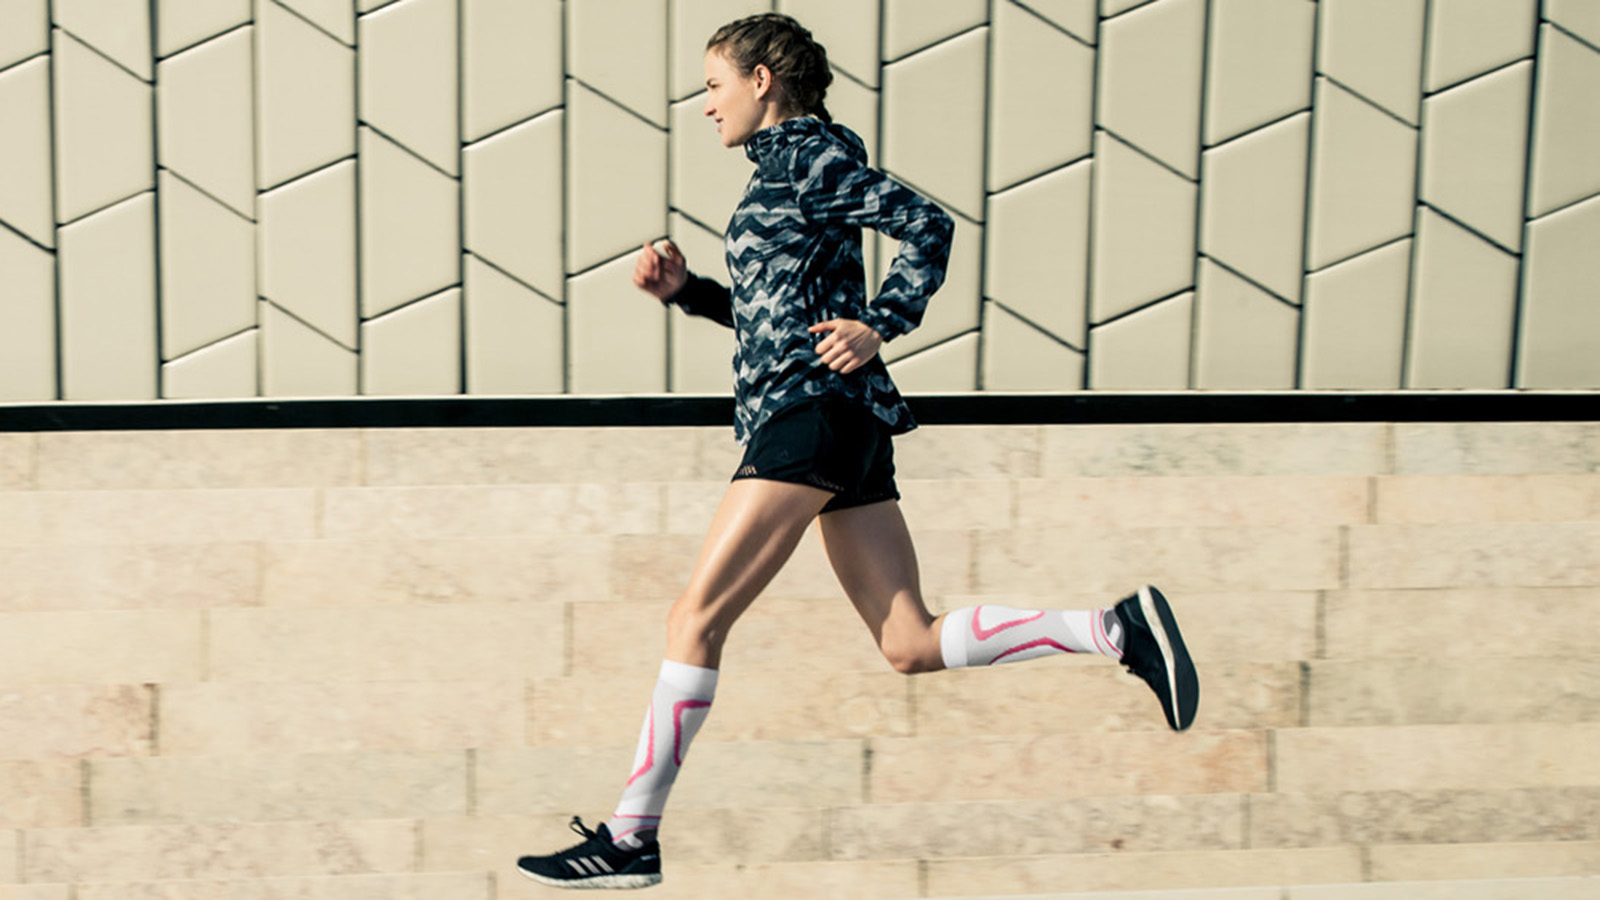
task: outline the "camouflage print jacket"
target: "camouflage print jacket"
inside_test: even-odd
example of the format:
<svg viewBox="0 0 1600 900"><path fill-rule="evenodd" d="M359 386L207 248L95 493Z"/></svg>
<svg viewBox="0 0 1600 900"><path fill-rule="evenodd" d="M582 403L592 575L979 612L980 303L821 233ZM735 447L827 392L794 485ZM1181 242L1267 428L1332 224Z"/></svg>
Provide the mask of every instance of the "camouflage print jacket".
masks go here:
<svg viewBox="0 0 1600 900"><path fill-rule="evenodd" d="M734 361L737 439L742 443L775 412L796 401L823 394L848 397L866 404L898 434L916 426L893 382L880 355L847 376L832 371L820 362L814 347L825 335L808 333L808 326L836 318L856 319L874 328L886 342L917 327L929 298L943 283L953 229L951 217L924 197L869 166L861 139L847 128L808 116L790 119L756 132L745 144L747 155L757 166L726 231L725 252L733 290L695 274L670 301L691 314L707 317L735 329L738 340ZM861 246L863 225L902 241L877 298L867 302Z"/></svg>

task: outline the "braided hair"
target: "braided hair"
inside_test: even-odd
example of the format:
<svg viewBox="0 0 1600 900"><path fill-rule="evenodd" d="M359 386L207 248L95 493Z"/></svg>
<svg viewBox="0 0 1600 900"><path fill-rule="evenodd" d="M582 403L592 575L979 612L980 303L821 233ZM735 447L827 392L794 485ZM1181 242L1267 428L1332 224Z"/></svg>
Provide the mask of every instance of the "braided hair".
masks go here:
<svg viewBox="0 0 1600 900"><path fill-rule="evenodd" d="M773 74L782 91L783 107L790 113L816 116L826 123L832 120L824 105L826 91L833 78L824 47L813 39L811 32L790 16L776 13L764 13L742 18L719 28L707 42L707 50L717 49L747 78L758 65L765 65Z"/></svg>

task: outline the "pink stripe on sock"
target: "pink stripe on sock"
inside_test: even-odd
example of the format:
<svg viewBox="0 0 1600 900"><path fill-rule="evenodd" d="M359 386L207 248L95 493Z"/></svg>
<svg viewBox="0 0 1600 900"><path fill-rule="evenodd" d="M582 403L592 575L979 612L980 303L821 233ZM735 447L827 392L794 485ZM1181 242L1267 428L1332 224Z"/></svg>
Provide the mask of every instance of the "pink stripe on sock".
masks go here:
<svg viewBox="0 0 1600 900"><path fill-rule="evenodd" d="M989 665L993 665L1010 655L1032 648L1047 645L1065 653L1073 653L1073 650L1049 638L1039 638L1011 648L1003 652L990 661Z"/></svg>
<svg viewBox="0 0 1600 900"><path fill-rule="evenodd" d="M640 777L652 769L654 761L653 757L654 741L654 708L653 703L647 710L648 733L646 747L646 757L641 767L631 775L626 784L630 786Z"/></svg>
<svg viewBox="0 0 1600 900"><path fill-rule="evenodd" d="M692 700L680 701L674 705L674 762L681 767L683 759L682 752L682 717L685 712L692 709L710 707L710 701Z"/></svg>
<svg viewBox="0 0 1600 900"><path fill-rule="evenodd" d="M1040 611L1033 615L1028 617L1002 623L990 629L981 628L979 622L982 606L974 608L971 620L971 627L974 637L981 642L989 639L999 632L1041 619L1045 613Z"/></svg>

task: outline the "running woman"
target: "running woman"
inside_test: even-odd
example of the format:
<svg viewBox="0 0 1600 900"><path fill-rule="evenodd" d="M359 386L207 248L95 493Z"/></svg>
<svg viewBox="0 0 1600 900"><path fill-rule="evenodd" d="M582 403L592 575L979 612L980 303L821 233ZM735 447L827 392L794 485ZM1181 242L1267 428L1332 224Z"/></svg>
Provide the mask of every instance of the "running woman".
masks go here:
<svg viewBox="0 0 1600 900"><path fill-rule="evenodd" d="M822 101L832 77L823 47L788 15L761 14L727 24L710 38L705 58L707 108L725 147L741 146L757 167L726 230L725 253L733 290L691 273L676 246L644 247L637 258L633 283L658 299L735 329L735 432L746 452L714 517L688 584L668 613L666 654L641 729L634 763L611 819L591 830L573 818L582 842L556 854L520 858L518 870L541 883L570 888L639 888L661 881L661 850L656 836L670 789L714 698L722 649L730 628L785 563L811 522L817 519L828 560L887 661L902 674L1012 662L1060 653L1095 653L1118 660L1154 690L1171 729L1189 728L1198 703L1198 680L1170 607L1159 591L1147 585L1107 610L1045 611L981 605L934 617L923 603L913 545L897 502L890 438L916 426L879 353L880 345L917 327L927 302L943 281L954 224L947 213L869 165L859 136L831 120ZM902 242L877 298L867 302L861 248L862 227L871 227Z"/></svg>

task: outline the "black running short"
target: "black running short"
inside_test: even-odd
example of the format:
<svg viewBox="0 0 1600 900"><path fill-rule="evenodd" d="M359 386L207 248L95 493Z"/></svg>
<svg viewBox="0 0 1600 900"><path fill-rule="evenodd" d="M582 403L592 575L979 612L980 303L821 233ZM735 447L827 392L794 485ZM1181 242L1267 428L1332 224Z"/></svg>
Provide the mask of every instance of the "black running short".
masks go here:
<svg viewBox="0 0 1600 900"><path fill-rule="evenodd" d="M820 512L824 513L900 498L895 482L891 432L888 425L861 404L839 397L814 397L783 407L753 433L734 479L755 478L814 486L835 494Z"/></svg>

